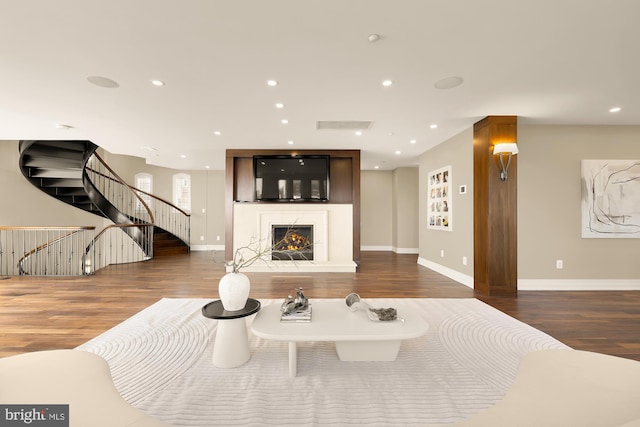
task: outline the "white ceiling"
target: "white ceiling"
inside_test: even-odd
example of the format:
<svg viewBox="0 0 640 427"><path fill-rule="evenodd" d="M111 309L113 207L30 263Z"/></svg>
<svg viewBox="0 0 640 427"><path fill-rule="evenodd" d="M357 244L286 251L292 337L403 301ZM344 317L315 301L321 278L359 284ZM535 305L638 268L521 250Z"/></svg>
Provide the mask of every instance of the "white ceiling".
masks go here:
<svg viewBox="0 0 640 427"><path fill-rule="evenodd" d="M0 0L0 140L31 139L89 139L111 152L146 157L150 164L183 169L223 169L225 148L322 149L361 149L363 169L389 169L416 164L418 155L462 131L486 115L517 115L521 124L640 124L640 0L270 0L106 0ZM316 121L373 121L373 125L360 136L345 130L316 130ZM107 89L88 83L87 76L103 76L119 82L119 88ZM463 84L447 91L433 87L438 80L453 76L463 77ZM162 88L151 85L152 78L167 82ZM382 37L372 44L367 37L374 32ZM56 129L56 123L74 126L68 130ZM279 86L268 87L267 79L277 79ZM380 84L385 78L395 82L388 88ZM608 112L615 105L623 108L616 114ZM285 103L285 109L275 109L275 102Z"/></svg>

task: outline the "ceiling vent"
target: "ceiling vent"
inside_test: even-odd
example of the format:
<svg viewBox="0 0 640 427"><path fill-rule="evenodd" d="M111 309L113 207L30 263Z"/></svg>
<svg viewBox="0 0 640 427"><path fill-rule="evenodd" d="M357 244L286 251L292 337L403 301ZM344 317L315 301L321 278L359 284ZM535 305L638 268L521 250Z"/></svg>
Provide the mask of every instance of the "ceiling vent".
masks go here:
<svg viewBox="0 0 640 427"><path fill-rule="evenodd" d="M371 128L373 121L317 121L316 126L316 130L341 130L350 131L367 130Z"/></svg>

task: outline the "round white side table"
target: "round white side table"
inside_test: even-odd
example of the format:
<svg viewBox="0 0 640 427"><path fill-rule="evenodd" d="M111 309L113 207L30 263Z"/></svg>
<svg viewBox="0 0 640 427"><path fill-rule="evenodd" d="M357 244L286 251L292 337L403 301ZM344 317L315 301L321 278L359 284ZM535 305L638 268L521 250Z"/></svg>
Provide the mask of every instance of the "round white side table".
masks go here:
<svg viewBox="0 0 640 427"><path fill-rule="evenodd" d="M246 323L245 317L249 316L259 311L261 305L259 301L249 298L244 308L236 311L228 311L224 309L220 300L217 300L207 304L202 308L202 313L205 317L218 320L216 336L214 346L212 361L215 366L221 368L234 368L242 365L250 359L250 355Z"/></svg>

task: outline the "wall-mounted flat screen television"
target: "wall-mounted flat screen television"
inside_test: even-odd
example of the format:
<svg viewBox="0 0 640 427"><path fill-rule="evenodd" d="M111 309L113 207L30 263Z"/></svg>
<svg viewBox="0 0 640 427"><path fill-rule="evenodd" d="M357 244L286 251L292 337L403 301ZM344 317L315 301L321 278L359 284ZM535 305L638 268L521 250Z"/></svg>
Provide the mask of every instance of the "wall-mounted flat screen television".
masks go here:
<svg viewBox="0 0 640 427"><path fill-rule="evenodd" d="M329 156L319 155L301 155L293 156L276 155L272 156L254 156L255 197L257 201L289 201L310 202L327 201L329 197Z"/></svg>

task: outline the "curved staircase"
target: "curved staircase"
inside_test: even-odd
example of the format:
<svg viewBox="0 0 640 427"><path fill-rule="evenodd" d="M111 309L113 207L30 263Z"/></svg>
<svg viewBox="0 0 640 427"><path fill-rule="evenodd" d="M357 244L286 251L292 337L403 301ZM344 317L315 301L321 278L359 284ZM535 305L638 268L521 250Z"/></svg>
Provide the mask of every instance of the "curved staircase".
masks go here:
<svg viewBox="0 0 640 427"><path fill-rule="evenodd" d="M94 214L110 219L115 225L106 228L118 227L120 233L124 233L143 251L143 259L149 259L155 255L183 253L189 252L190 219L189 214L161 199L132 187L123 181L100 157L96 151L99 147L90 141L82 140L59 141L43 140L25 140L19 142L20 160L20 169L27 180L39 189L65 203ZM47 243L39 245L32 253L45 247ZM100 232L96 237L96 241L104 233Z"/></svg>
<svg viewBox="0 0 640 427"><path fill-rule="evenodd" d="M105 216L92 201L84 186L82 177L84 167L88 158L95 152L98 146L89 141L20 141L19 146L20 156L19 165L22 173L29 182L51 196L76 207L100 216Z"/></svg>

